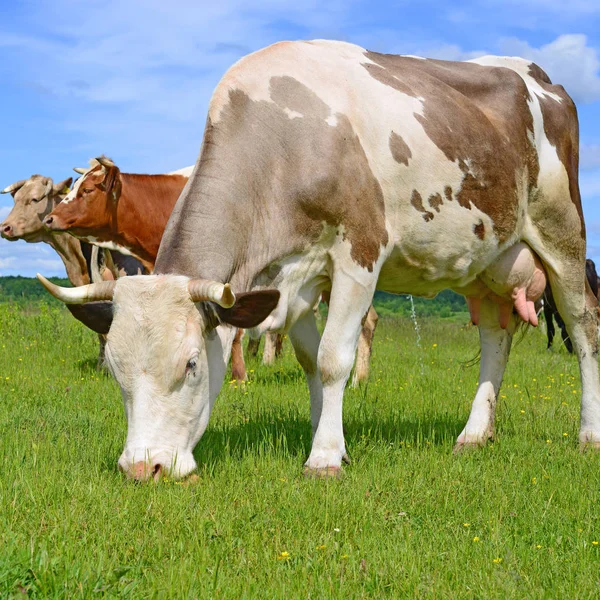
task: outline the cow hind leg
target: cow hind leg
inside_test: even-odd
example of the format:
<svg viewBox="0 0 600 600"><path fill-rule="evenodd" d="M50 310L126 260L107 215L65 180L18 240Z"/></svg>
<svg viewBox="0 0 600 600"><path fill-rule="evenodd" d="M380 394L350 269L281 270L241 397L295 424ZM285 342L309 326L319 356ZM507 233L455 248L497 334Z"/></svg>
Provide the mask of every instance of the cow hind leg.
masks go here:
<svg viewBox="0 0 600 600"><path fill-rule="evenodd" d="M584 256L578 260L555 261L556 270L548 269L548 275L557 308L566 326L573 349L577 356L581 374L582 392L581 417L579 439L582 445L600 447L600 387L598 371L597 302L585 278L585 269Z"/></svg>
<svg viewBox="0 0 600 600"><path fill-rule="evenodd" d="M260 337L259 337L255 339L250 338L247 345L247 354L253 357L256 357L258 353L260 344Z"/></svg>
<svg viewBox="0 0 600 600"><path fill-rule="evenodd" d="M369 374L373 339L378 320L378 316L372 305L364 318L358 345L356 361L351 385L354 389L362 382L367 381Z"/></svg>
<svg viewBox="0 0 600 600"><path fill-rule="evenodd" d="M572 354L573 352L573 347L565 324L559 313L557 312L555 316L557 324L561 331L561 336L564 344L568 352Z"/></svg>
<svg viewBox="0 0 600 600"><path fill-rule="evenodd" d="M553 317L553 312L552 308L545 299L543 309L546 322L547 332L547 349L550 349L553 343L555 332Z"/></svg>
<svg viewBox="0 0 600 600"><path fill-rule="evenodd" d="M510 351L513 334L516 328L517 319L516 315L511 315L508 326L504 329L499 325L499 306L489 300L483 300L480 307L479 328L481 351L479 384L468 421L465 427L458 437L455 447L455 451L460 451L466 447L481 446L494 437L495 413L498 395Z"/></svg>

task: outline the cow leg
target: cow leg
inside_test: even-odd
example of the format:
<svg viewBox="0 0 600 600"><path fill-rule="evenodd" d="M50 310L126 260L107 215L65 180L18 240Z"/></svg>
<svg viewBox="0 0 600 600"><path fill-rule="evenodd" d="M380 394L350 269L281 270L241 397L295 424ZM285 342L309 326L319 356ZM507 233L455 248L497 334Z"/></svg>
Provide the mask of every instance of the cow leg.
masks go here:
<svg viewBox="0 0 600 600"><path fill-rule="evenodd" d="M356 279L344 272L340 271L333 275L329 315L319 347L317 363L318 371L323 387L323 403L320 417L314 434L311 452L306 464L307 473L318 475L335 475L339 473L342 460L347 459L342 424L342 407L344 390L354 363L359 335L361 331L362 319L372 301L376 276L365 284Z"/></svg>
<svg viewBox="0 0 600 600"><path fill-rule="evenodd" d="M275 357L280 359L283 354L283 345L284 335L282 334L276 334L275 347Z"/></svg>
<svg viewBox="0 0 600 600"><path fill-rule="evenodd" d="M97 361L96 370L101 371L104 367L105 357L106 335L98 334L99 344L99 353Z"/></svg>
<svg viewBox="0 0 600 600"><path fill-rule="evenodd" d="M510 351L513 333L516 327L516 317L512 314L507 329L501 329L499 321L499 306L489 300L483 300L481 304L479 322L479 329L481 350L479 384L468 421L464 429L458 437L455 447L456 452L467 446L484 445L489 439L493 439L494 435L495 413L497 398Z"/></svg>
<svg viewBox="0 0 600 600"><path fill-rule="evenodd" d="M257 356L260 344L260 337L259 337L255 339L250 338L247 345L247 352L250 356L255 357Z"/></svg>
<svg viewBox="0 0 600 600"><path fill-rule="evenodd" d="M276 340L277 334L273 332L267 332L265 335L265 340L263 352L263 365L271 365L275 362L276 346Z"/></svg>
<svg viewBox="0 0 600 600"><path fill-rule="evenodd" d="M362 382L367 380L369 375L372 350L372 345L374 334L378 321L378 316L372 305L363 319L362 328L358 344L357 355L351 386L355 389Z"/></svg>
<svg viewBox="0 0 600 600"><path fill-rule="evenodd" d="M582 401L579 439L582 446L590 445L600 448L600 385L598 371L597 302L585 278L583 255L580 261L565 261L560 264L560 273L547 269L556 306L565 324L580 366L582 389Z"/></svg>
<svg viewBox="0 0 600 600"><path fill-rule="evenodd" d="M546 322L547 330L547 337L548 341L547 345L547 349L550 349L553 343L553 339L555 334L555 330L554 326L553 315L554 312L551 307L547 300L545 300L543 309Z"/></svg>
<svg viewBox="0 0 600 600"><path fill-rule="evenodd" d="M555 315L557 324L561 331L561 336L564 344L568 352L572 354L573 352L573 347L565 324L559 313L558 314L558 310Z"/></svg>
<svg viewBox="0 0 600 600"><path fill-rule="evenodd" d="M232 378L238 381L245 381L247 378L243 353L242 340L244 333L244 329L238 329L235 335L232 346L231 355L231 360Z"/></svg>
<svg viewBox="0 0 600 600"><path fill-rule="evenodd" d="M289 336L297 359L303 369L307 379L310 395L311 418L313 439L321 416L323 397L323 386L317 368L318 353L321 337L316 325L313 312L307 314L297 321L289 331Z"/></svg>

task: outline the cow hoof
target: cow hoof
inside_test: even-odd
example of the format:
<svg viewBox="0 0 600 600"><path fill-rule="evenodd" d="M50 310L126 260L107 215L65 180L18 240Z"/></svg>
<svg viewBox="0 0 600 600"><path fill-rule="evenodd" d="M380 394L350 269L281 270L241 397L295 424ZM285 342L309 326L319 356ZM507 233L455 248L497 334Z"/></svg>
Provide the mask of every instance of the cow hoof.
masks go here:
<svg viewBox="0 0 600 600"><path fill-rule="evenodd" d="M304 477L311 479L341 479L343 472L341 467L329 466L331 467L318 468L304 467Z"/></svg>
<svg viewBox="0 0 600 600"><path fill-rule="evenodd" d="M469 451L482 448L486 446L487 442L494 439L490 437L484 437L486 438L466 441L457 441L453 449L453 454L460 454Z"/></svg>
<svg viewBox="0 0 600 600"><path fill-rule="evenodd" d="M585 453L583 452L592 451L599 451L600 449L600 441L583 441L581 442L580 443L580 452Z"/></svg>
<svg viewBox="0 0 600 600"><path fill-rule="evenodd" d="M349 454L344 453L342 457L342 461L346 464L349 465L351 464L351 460L348 455Z"/></svg>
<svg viewBox="0 0 600 600"><path fill-rule="evenodd" d="M453 448L453 454L457 455L483 447L484 443L474 442L457 442Z"/></svg>

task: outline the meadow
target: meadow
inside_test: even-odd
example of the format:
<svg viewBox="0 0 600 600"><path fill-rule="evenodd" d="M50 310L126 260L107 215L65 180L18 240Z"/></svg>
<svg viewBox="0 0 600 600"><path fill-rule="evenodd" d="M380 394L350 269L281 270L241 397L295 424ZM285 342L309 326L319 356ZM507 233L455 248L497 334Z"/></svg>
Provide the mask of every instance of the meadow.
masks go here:
<svg viewBox="0 0 600 600"><path fill-rule="evenodd" d="M305 480L301 469L310 447L309 401L304 378L287 343L284 358L271 368L249 360L250 380L242 387L227 379L207 431L194 452L199 466L196 480L139 485L126 480L116 469L127 431L119 388L109 375L96 372L97 339L62 308L37 303L26 307L0 303L0 455L0 597L76 598L105 597L158 598L597 598L600 594L599 453L580 453L577 441L580 395L577 361L560 346L547 352L542 331L530 329L514 348L501 392L496 441L484 449L453 455L453 442L466 421L478 377L476 328L466 326L467 317L420 319L420 346L410 319L382 318L376 333L370 382L358 390L347 390L344 409L347 446L352 462L340 480Z"/></svg>

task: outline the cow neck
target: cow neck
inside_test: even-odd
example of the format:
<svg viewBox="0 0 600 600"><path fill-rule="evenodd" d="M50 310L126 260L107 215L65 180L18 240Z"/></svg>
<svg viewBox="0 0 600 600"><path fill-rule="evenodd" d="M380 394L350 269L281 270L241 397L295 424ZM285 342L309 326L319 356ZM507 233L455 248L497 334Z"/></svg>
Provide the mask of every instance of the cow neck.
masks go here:
<svg viewBox="0 0 600 600"><path fill-rule="evenodd" d="M121 173L121 191L115 206L109 206L111 217L111 235L115 243L126 248L148 266L153 267L164 230L174 206L188 178L178 175L144 175Z"/></svg>
<svg viewBox="0 0 600 600"><path fill-rule="evenodd" d="M57 253L60 257L65 267L69 281L75 286L90 284L90 281L86 261L81 249L80 241L67 233L51 233L44 239Z"/></svg>
<svg viewBox="0 0 600 600"><path fill-rule="evenodd" d="M196 171L178 202L164 234L154 270L154 274L175 274L230 283L235 292L250 290L257 275L275 260L283 256L279 248L269 243L273 236L263 212L256 207L252 214L240 211L240 197L231 179L215 176L208 168L205 172L202 168ZM201 202L205 198L210 198L212 202ZM277 224L283 228L285 224Z"/></svg>

